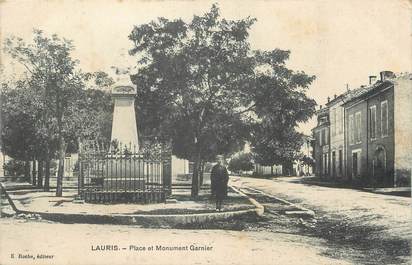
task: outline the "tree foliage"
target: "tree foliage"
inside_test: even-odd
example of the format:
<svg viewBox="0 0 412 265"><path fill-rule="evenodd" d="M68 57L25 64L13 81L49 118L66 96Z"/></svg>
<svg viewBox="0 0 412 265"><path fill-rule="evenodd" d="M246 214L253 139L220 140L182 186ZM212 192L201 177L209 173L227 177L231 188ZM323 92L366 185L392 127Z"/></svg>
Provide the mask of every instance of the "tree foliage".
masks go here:
<svg viewBox="0 0 412 265"><path fill-rule="evenodd" d="M291 130L288 134L277 134L284 138L291 135L294 141L295 129L298 122L306 121L314 112L315 101L306 97L305 92L314 78L302 72L295 72L287 68L285 64L290 52L277 49L270 51L252 50L248 39L250 28L256 20L252 18L237 20L228 20L220 17L219 8L214 4L211 9L202 16L195 16L188 24L181 19L171 20L163 18L135 27L129 36L134 45L130 53L138 59L138 71L131 79L137 86L138 111L140 124L151 132L172 140L174 153L183 158L194 160L196 165L221 153L227 154L242 148L242 144L248 139L255 146L260 145L258 137L267 136L273 131ZM197 195L197 170L195 165L192 189L194 195Z"/></svg>
<svg viewBox="0 0 412 265"><path fill-rule="evenodd" d="M248 171L253 170L254 166L252 154L250 153L241 153L231 158L231 159L229 162L228 169L231 171L237 172L242 171Z"/></svg>
<svg viewBox="0 0 412 265"><path fill-rule="evenodd" d="M1 93L1 116L2 128L1 133L2 151L15 159L26 161L31 159L42 152L37 143L43 141L42 137L37 133L35 125L36 111L33 107L33 97L32 93L24 88L26 82L18 82L15 88L11 89L8 85L3 85Z"/></svg>
<svg viewBox="0 0 412 265"><path fill-rule="evenodd" d="M107 120L107 112L110 108L110 102L107 95L102 92L93 92L87 84L90 80L96 87L108 87L114 82L104 72L88 73L82 73L78 66L78 60L73 59L71 54L74 49L72 41L59 37L55 34L49 37L39 30L34 30L33 42L27 43L20 38L14 36L6 39L3 50L25 67L27 77L21 81L19 86L9 89L4 105L2 102L2 112L11 121L17 117L25 129L13 126L12 122L6 123L3 129L6 133L1 136L5 144L18 144L19 139L29 142L24 146L33 146L37 157L47 161L56 156L59 160L56 196L62 196L62 181L64 166L64 160L67 149L76 150L79 138L92 137L100 139L105 137L99 132L103 131L101 121ZM20 147L14 150L21 150L26 153L32 153L30 149ZM26 128L33 135L23 135ZM13 152L6 147L8 153ZM21 134L14 136L16 132Z"/></svg>

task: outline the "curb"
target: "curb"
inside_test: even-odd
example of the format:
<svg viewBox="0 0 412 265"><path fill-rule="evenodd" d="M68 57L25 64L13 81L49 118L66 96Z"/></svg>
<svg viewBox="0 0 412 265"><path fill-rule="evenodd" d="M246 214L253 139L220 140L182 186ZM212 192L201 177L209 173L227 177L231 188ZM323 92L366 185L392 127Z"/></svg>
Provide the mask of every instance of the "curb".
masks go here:
<svg viewBox="0 0 412 265"><path fill-rule="evenodd" d="M236 192L248 198L249 201L254 205L255 205L256 209L256 213L258 216L262 216L264 213L264 206L262 205L254 199L248 196L242 192L238 189L230 185L230 189L231 188Z"/></svg>
<svg viewBox="0 0 412 265"><path fill-rule="evenodd" d="M83 214L50 213L18 210L18 213L39 215L42 219L64 223L78 223L101 224L110 224L133 225L139 225L151 227L175 227L181 225L198 224L215 221L219 221L237 217L256 214L256 209L251 209L249 210L245 210L222 212L210 214L210 213L179 215L105 215Z"/></svg>
<svg viewBox="0 0 412 265"><path fill-rule="evenodd" d="M395 189L397 188L389 188L394 190L390 191L380 191L381 188L363 187L352 185L346 183L334 182L324 182L320 181L302 180L302 184L312 185L322 187L334 188L341 189L345 189L354 190L372 193L374 194L387 195L405 197L411 197L411 191L410 187L405 187L401 189L397 190Z"/></svg>
<svg viewBox="0 0 412 265"><path fill-rule="evenodd" d="M17 214L32 214L39 215L42 219L64 223L78 223L103 224L141 225L151 227L173 227L191 224L200 224L209 222L226 220L237 217L250 216L250 215L254 216L263 214L263 206L236 189L232 188L236 192L248 198L251 203L256 207L252 209L238 210L222 212L201 213L193 214L174 214L162 215L140 214L133 215L119 214L108 215L96 214L61 213L52 213L21 210L21 203L18 201L14 202L2 187L8 199L10 204Z"/></svg>
<svg viewBox="0 0 412 265"><path fill-rule="evenodd" d="M259 193L268 197L270 197L283 203L291 206L299 210L297 211L286 211L285 214L288 215L304 216L315 217L315 213L314 211L290 202L286 200L280 198L264 192L250 187L246 187L249 189L255 192Z"/></svg>

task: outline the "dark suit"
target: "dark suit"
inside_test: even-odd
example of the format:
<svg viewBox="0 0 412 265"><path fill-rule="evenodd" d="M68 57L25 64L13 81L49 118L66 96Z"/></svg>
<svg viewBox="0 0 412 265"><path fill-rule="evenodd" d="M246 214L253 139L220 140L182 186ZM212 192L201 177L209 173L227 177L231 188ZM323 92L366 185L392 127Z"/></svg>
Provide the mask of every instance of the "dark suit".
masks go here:
<svg viewBox="0 0 412 265"><path fill-rule="evenodd" d="M211 175L211 191L216 197L216 199L220 200L224 199L227 195L227 190L229 177L227 169L222 165L217 164L212 168Z"/></svg>

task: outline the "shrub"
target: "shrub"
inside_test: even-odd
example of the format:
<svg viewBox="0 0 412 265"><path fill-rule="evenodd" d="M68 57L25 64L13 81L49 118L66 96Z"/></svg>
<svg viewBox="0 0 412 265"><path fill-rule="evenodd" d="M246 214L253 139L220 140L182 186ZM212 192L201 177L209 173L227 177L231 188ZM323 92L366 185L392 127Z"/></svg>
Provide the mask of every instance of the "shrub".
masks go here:
<svg viewBox="0 0 412 265"><path fill-rule="evenodd" d="M5 165L4 164L5 175L17 177L19 176L23 176L24 174L24 162L19 160L15 160L14 159L7 161Z"/></svg>

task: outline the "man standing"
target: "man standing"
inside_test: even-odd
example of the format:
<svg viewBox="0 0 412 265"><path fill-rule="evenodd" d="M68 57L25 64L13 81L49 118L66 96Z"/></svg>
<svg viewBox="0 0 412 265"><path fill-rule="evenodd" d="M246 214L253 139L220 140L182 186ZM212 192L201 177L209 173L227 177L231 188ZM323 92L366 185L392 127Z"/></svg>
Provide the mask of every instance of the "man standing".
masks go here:
<svg viewBox="0 0 412 265"><path fill-rule="evenodd" d="M226 197L227 193L227 186L229 178L227 169L224 165L224 160L223 156L219 155L217 157L217 164L212 168L211 175L211 189L212 195L214 194L216 198L216 211L221 211L223 199Z"/></svg>

